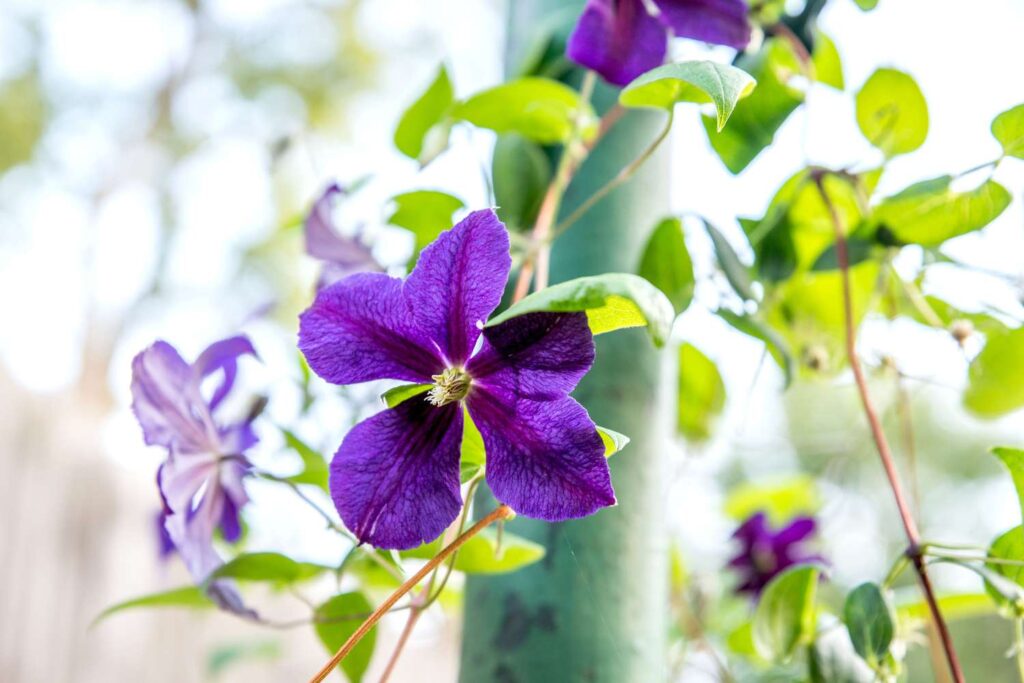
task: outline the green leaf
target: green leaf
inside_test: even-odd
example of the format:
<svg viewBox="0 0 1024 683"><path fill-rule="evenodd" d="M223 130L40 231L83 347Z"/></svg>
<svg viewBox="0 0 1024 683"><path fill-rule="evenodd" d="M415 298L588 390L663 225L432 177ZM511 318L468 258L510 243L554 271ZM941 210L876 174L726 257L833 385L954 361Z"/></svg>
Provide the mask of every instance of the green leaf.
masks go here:
<svg viewBox="0 0 1024 683"><path fill-rule="evenodd" d="M14 166L28 161L32 158L37 143L43 134L47 111L44 96L34 73L0 83L0 141L0 174Z"/></svg>
<svg viewBox="0 0 1024 683"><path fill-rule="evenodd" d="M456 570L471 574L498 574L511 572L536 562L544 557L545 551L543 546L527 539L505 531L501 534L501 547L498 546L498 533L493 529L485 529L465 543L458 551L454 566ZM430 559L437 555L443 547L443 536L429 543L401 553L405 557L420 559Z"/></svg>
<svg viewBox="0 0 1024 683"><path fill-rule="evenodd" d="M212 608L216 606L207 596L201 587L191 585L146 595L124 601L108 607L96 617L92 623L94 625L114 614L128 609L156 607Z"/></svg>
<svg viewBox="0 0 1024 683"><path fill-rule="evenodd" d="M992 449L992 453L1001 460L1010 473L1018 498L1022 514L1022 519L1024 519L1024 450L1010 447L996 447Z"/></svg>
<svg viewBox="0 0 1024 683"><path fill-rule="evenodd" d="M814 37L814 47L812 55L812 61L816 81L842 91L845 86L840 56L835 44L830 37L820 31L816 31Z"/></svg>
<svg viewBox="0 0 1024 683"><path fill-rule="evenodd" d="M469 411L464 409L464 423L461 447L460 467L461 481L465 483L477 475L484 466L486 459L485 446L481 434L472 419Z"/></svg>
<svg viewBox="0 0 1024 683"><path fill-rule="evenodd" d="M856 118L861 131L871 143L888 157L910 152L918 148L924 143L929 128L929 119L926 101L913 78L905 73L894 69L880 68L872 74L856 96Z"/></svg>
<svg viewBox="0 0 1024 683"><path fill-rule="evenodd" d="M328 465L323 456L312 448L291 431L282 428L281 431L287 447L299 455L302 461L303 468L300 473L287 477L287 480L297 484L312 484L326 491L328 490Z"/></svg>
<svg viewBox="0 0 1024 683"><path fill-rule="evenodd" d="M951 189L952 176L943 176L917 183L882 201L874 210L874 220L880 226L887 228L898 241L932 247L940 245L947 240L985 227L1001 214L1010 203L1011 197L1008 191L998 183L990 179L973 189L965 192L958 192Z"/></svg>
<svg viewBox="0 0 1024 683"><path fill-rule="evenodd" d="M736 67L703 60L663 65L647 72L634 80L623 89L618 100L624 106L634 108L643 107L670 110L679 102L713 103L716 110L716 124L718 132L722 130L740 99L748 95L754 90L756 82L748 73Z"/></svg>
<svg viewBox="0 0 1024 683"><path fill-rule="evenodd" d="M1024 562L1024 526L1017 526L1002 534L994 540L986 556L997 559ZM1002 584L997 585L986 580L985 590L994 600L1002 613L1010 618L1019 618L1024 615L1019 597L1006 590L1006 586ZM1003 564L996 562L986 562L988 570L1020 588L1024 588L1024 565Z"/></svg>
<svg viewBox="0 0 1024 683"><path fill-rule="evenodd" d="M381 395L381 399L388 408L392 408L400 404L409 399L427 392L434 386L430 384L403 384L388 390Z"/></svg>
<svg viewBox="0 0 1024 683"><path fill-rule="evenodd" d="M963 396L964 405L970 410L983 417L996 417L1024 406L1024 365L1024 328L990 333L983 349L970 363L968 374L968 385Z"/></svg>
<svg viewBox="0 0 1024 683"><path fill-rule="evenodd" d="M753 640L757 651L762 657L771 661L782 662L789 660L797 649L813 639L816 621L815 598L821 569L810 565L800 565L788 569L773 578L766 587L760 599L753 618Z"/></svg>
<svg viewBox="0 0 1024 683"><path fill-rule="evenodd" d="M786 341L774 330L758 318L750 315L739 315L725 309L720 309L715 312L735 329L764 343L769 353L783 371L785 388L789 387L795 373L796 363Z"/></svg>
<svg viewBox="0 0 1024 683"><path fill-rule="evenodd" d="M315 621L314 626L315 632L327 651L333 655L358 628L374 609L365 596L359 592L347 592L335 596L319 606L314 613ZM372 657L377 633L376 629L371 629L340 664L350 683L360 683Z"/></svg>
<svg viewBox="0 0 1024 683"><path fill-rule="evenodd" d="M787 345L801 360L801 367L812 373L836 374L846 365L845 340L846 336L843 309L843 287L841 275L838 271L798 273L788 280L777 285L763 308L764 321L784 338ZM849 269L854 322L858 326L873 302L879 275L878 262L866 261Z"/></svg>
<svg viewBox="0 0 1024 683"><path fill-rule="evenodd" d="M719 130L717 117L703 116L703 123L711 145L728 169L735 174L741 172L761 151L772 143L776 132L790 115L804 101L804 93L788 84L790 78L799 74L800 69L791 47L784 40L768 39L757 53L743 55L737 62L737 66L748 72L757 82L757 86L732 115L726 128Z"/></svg>
<svg viewBox="0 0 1024 683"><path fill-rule="evenodd" d="M857 653L874 667L880 663L888 652L895 633L894 614L891 606L878 586L873 583L864 583L850 592L845 602L843 615L853 646Z"/></svg>
<svg viewBox="0 0 1024 683"><path fill-rule="evenodd" d="M407 156L425 165L447 147L450 124L446 123L445 119L454 102L454 92L445 66L441 65L437 75L425 92L405 111L400 120L394 134L394 143L397 149Z"/></svg>
<svg viewBox="0 0 1024 683"><path fill-rule="evenodd" d="M865 261L873 256L876 244L867 240L855 238L850 238L846 241L847 251L847 266L853 266ZM832 244L816 259L811 269L815 271L830 271L839 269L838 252L836 245Z"/></svg>
<svg viewBox="0 0 1024 683"><path fill-rule="evenodd" d="M600 437L605 448L604 454L606 458L610 457L628 445L630 441L629 437L620 433L603 427L597 426L597 430Z"/></svg>
<svg viewBox="0 0 1024 683"><path fill-rule="evenodd" d="M410 270L415 263L421 250L436 239L441 232L452 227L453 221L453 214L464 206L461 200L447 193L431 190L421 190L398 194L390 200L395 203L395 209L386 222L404 228L413 233L415 239L413 253L409 262Z"/></svg>
<svg viewBox="0 0 1024 683"><path fill-rule="evenodd" d="M993 600L1001 613L1012 618L1024 617L1024 587L991 568L991 564L1006 567L998 563L976 564L973 559L967 559L951 556L935 558L932 563L945 563L952 564L972 572L981 577L984 582L986 591ZM1011 542L996 552L1012 552L1018 541L1011 536ZM997 541L1004 540L1001 536Z"/></svg>
<svg viewBox="0 0 1024 683"><path fill-rule="evenodd" d="M690 441L703 441L710 437L713 420L724 410L726 396L726 387L714 362L694 346L688 343L682 343L679 350L677 430Z"/></svg>
<svg viewBox="0 0 1024 683"><path fill-rule="evenodd" d="M744 265L728 240L718 229L705 219L704 224L713 245L717 261L727 280L737 294L745 300L752 301L757 299L752 283L748 267Z"/></svg>
<svg viewBox="0 0 1024 683"><path fill-rule="evenodd" d="M1024 103L1001 113L992 121L991 130L993 135L1002 146L1003 156L1011 156L1024 159Z"/></svg>
<svg viewBox="0 0 1024 683"><path fill-rule="evenodd" d="M579 94L570 87L552 79L527 76L484 91L455 106L453 116L479 127L489 129L499 133L516 133L542 144L552 144L566 141L572 133L577 117L582 117L584 137L591 137L596 131L596 117L590 105L580 101Z"/></svg>
<svg viewBox="0 0 1024 683"><path fill-rule="evenodd" d="M684 237L682 222L677 218L671 217L662 220L654 229L644 249L638 268L638 274L660 289L668 298L678 314L682 313L692 301L695 284L693 265Z"/></svg>
<svg viewBox="0 0 1024 683"><path fill-rule="evenodd" d="M867 12L872 10L876 8L879 0L853 0L861 10Z"/></svg>
<svg viewBox="0 0 1024 683"><path fill-rule="evenodd" d="M528 313L543 311L562 312L586 311L591 331L595 335L631 327L645 327L654 344L660 347L665 343L675 316L672 305L662 292L646 280L636 275L621 273L610 273L602 275L579 278L547 287L524 298L487 323L490 328L514 317Z"/></svg>
<svg viewBox="0 0 1024 683"><path fill-rule="evenodd" d="M790 279L795 272L813 269L815 263L835 240L835 229L830 208L823 199L817 185L807 170L801 170L786 180L773 197L763 218L755 221L741 219L741 223L754 250L758 277L768 283L779 283ZM827 175L822 182L845 234L850 234L862 221L866 197L861 197L856 184L834 175Z"/></svg>
<svg viewBox="0 0 1024 683"><path fill-rule="evenodd" d="M207 581L224 578L228 578L244 581L255 581L288 584L311 579L331 569L330 567L316 564L296 561L282 554L271 552L257 552L240 554L211 573Z"/></svg>
<svg viewBox="0 0 1024 683"><path fill-rule="evenodd" d="M492 177L498 216L513 231L523 231L533 224L552 175L551 163L546 153L538 144L520 135L506 134L499 137L495 146L492 162Z"/></svg>
<svg viewBox="0 0 1024 683"><path fill-rule="evenodd" d="M821 508L822 499L814 479L806 475L795 475L761 482L747 482L739 485L730 491L724 506L725 513L734 520L741 521L760 511L766 514L771 525L775 527L781 527L800 515L813 515Z"/></svg>

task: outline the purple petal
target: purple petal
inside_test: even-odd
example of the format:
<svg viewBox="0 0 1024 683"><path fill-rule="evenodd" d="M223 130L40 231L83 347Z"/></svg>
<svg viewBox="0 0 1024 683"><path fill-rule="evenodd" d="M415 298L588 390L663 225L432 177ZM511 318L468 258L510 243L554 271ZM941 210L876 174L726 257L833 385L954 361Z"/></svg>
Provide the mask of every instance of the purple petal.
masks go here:
<svg viewBox="0 0 1024 683"><path fill-rule="evenodd" d="M197 453L193 454L173 452L158 470L158 484L161 495L167 508L174 514L191 514L196 494L205 487L215 486L218 468L216 455L209 453Z"/></svg>
<svg viewBox="0 0 1024 683"><path fill-rule="evenodd" d="M745 0L654 0L661 13L661 20L672 29L675 36L694 39L710 43L730 46L740 50L750 42L751 30L747 17L748 9Z"/></svg>
<svg viewBox="0 0 1024 683"><path fill-rule="evenodd" d="M750 517L733 533L732 537L741 540L745 545L750 546L757 542L770 538L770 531L767 524L767 518L764 512L759 511Z"/></svg>
<svg viewBox="0 0 1024 683"><path fill-rule="evenodd" d="M237 373L237 359L243 355L250 355L259 358L249 339L244 336L236 336L213 343L202 352L194 364L193 369L200 381L211 374L222 369L224 374L221 384L216 389L209 403L210 410L213 412L232 387Z"/></svg>
<svg viewBox="0 0 1024 683"><path fill-rule="evenodd" d="M403 296L401 280L379 273L363 273L350 276L318 293L312 306L300 316L299 345L311 368L321 377L331 383L344 385L380 379L393 379L412 382L429 382L431 375L438 373L444 368L434 345L413 326L410 309Z"/></svg>
<svg viewBox="0 0 1024 683"><path fill-rule="evenodd" d="M500 302L511 266L509 237L504 225L499 221L493 210L475 211L449 230L444 232L421 252L417 264L404 285L404 292L418 327L438 345L445 358L452 364L460 364L466 361L480 334L480 326Z"/></svg>
<svg viewBox="0 0 1024 683"><path fill-rule="evenodd" d="M327 262L321 282L324 286L331 284L344 275L361 271L378 271L380 267L372 255L371 249L359 240L357 236L345 236L338 233L334 227L333 212L334 203L345 192L335 183L331 183L314 203L304 225L307 253L314 258Z"/></svg>
<svg viewBox="0 0 1024 683"><path fill-rule="evenodd" d="M242 454L257 443L259 440L254 431L251 422L245 421L240 423L226 427L220 428L219 432L222 454L238 456Z"/></svg>
<svg viewBox="0 0 1024 683"><path fill-rule="evenodd" d="M558 521L585 516L616 503L602 442L585 409L569 396L547 402L519 399L511 392L475 387L468 397L468 409L483 438L486 451L486 479L496 498L523 515L549 521Z"/></svg>
<svg viewBox="0 0 1024 683"><path fill-rule="evenodd" d="M150 445L159 445L182 452L196 452L216 450L217 432L206 404L203 400L192 369L172 346L162 341L158 341L134 357L131 390L133 398L132 408L143 430L145 442Z"/></svg>
<svg viewBox="0 0 1024 683"><path fill-rule="evenodd" d="M796 519L778 532L773 539L773 543L777 548L797 543L811 536L814 532L816 528L815 521L808 517L801 517Z"/></svg>
<svg viewBox="0 0 1024 683"><path fill-rule="evenodd" d="M161 510L155 517L158 546L158 555L161 560L167 559L173 553L175 549L173 541L167 531L165 526L168 513L166 510Z"/></svg>
<svg viewBox="0 0 1024 683"><path fill-rule="evenodd" d="M210 517L209 513L197 515L197 519L189 520L182 514L172 514L166 518L165 527L179 554L196 583L203 583L212 572L223 563L212 544L212 527L206 526L206 522ZM220 608L250 619L257 618L256 612L246 607L240 595L231 581L217 580L210 583L206 588L207 594Z"/></svg>
<svg viewBox="0 0 1024 683"><path fill-rule="evenodd" d="M407 400L360 423L349 431L331 463L330 491L341 518L359 539L380 548L407 549L436 539L457 516L462 504L459 476L459 466L462 432L462 410L458 402L436 408L421 397Z"/></svg>
<svg viewBox="0 0 1024 683"><path fill-rule="evenodd" d="M481 350L467 363L467 369L478 385L500 387L521 397L536 400L550 400L563 397L573 390L592 365L595 354L593 339L585 313L553 313L541 312L518 316L494 327L484 329L485 340Z"/></svg>
<svg viewBox="0 0 1024 683"><path fill-rule="evenodd" d="M567 56L576 63L596 71L608 82L620 86L626 85L640 75L662 64L665 56L667 38L664 26L647 12L642 0L588 0L586 7L570 37L567 46Z"/></svg>

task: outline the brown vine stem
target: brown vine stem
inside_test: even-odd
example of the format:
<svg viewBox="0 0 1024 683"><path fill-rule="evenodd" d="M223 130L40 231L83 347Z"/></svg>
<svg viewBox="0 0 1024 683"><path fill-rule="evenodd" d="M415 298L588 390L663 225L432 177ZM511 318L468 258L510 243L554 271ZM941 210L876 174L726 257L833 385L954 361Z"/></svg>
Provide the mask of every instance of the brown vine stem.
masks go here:
<svg viewBox="0 0 1024 683"><path fill-rule="evenodd" d="M589 103L596 81L596 73L588 70L584 76L580 92L581 107L571 136L564 148L553 178L542 200L531 236L531 249L522 265L514 292L514 302L524 298L529 291L532 277L536 268L536 281L534 289L539 290L547 286L548 268L550 253L549 234L558 214L562 198L574 174L595 144L622 116L621 108L613 108L601 120L597 134L589 143L581 143L584 104Z"/></svg>
<svg viewBox="0 0 1024 683"><path fill-rule="evenodd" d="M387 683L395 668L403 650L420 617L442 593L454 568L458 552L456 551L449 556L446 573L440 585L435 592L434 588L441 565L436 567L426 585L418 595L412 599L411 611L406 623L378 683ZM456 529L445 533L444 542L450 542L449 537L462 535L465 528L476 489L482 479L482 475L477 475L468 485L464 506Z"/></svg>
<svg viewBox="0 0 1024 683"><path fill-rule="evenodd" d="M836 250L842 285L846 351L848 359L877 450L890 485L908 541L907 555L915 568L933 620L943 647L951 674L956 683L964 683L965 679L947 626L939 608L932 584L926 569L921 546L920 535L907 500L895 465L890 446L869 393L866 378L856 352L856 330L854 320L849 272L849 260L846 239L840 217L825 188L824 179L829 172L817 168L813 173L813 178L824 203L829 212L836 236Z"/></svg>
<svg viewBox="0 0 1024 683"><path fill-rule="evenodd" d="M513 513L507 505L500 505L449 544L430 560L415 574L406 581L382 603L374 611L347 640L324 667L310 679L310 683L321 683L391 608L405 595L412 590L439 565L465 543L495 521L506 519Z"/></svg>

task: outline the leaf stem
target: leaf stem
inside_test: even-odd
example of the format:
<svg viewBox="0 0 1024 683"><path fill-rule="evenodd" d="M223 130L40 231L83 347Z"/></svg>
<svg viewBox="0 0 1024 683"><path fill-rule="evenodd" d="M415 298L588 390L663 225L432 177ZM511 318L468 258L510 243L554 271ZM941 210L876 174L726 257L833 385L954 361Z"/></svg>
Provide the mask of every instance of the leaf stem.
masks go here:
<svg viewBox="0 0 1024 683"><path fill-rule="evenodd" d="M823 201L828 209L835 233L837 258L841 275L845 330L846 352L855 380L867 420L895 500L908 542L907 555L916 570L935 625L944 649L949 669L956 683L964 683L964 677L947 626L939 608L920 548L920 535L902 487L887 438L869 392L865 375L856 352L856 330L854 321L849 270L849 259L845 234L838 213L824 186L824 178L828 172L816 171L813 177Z"/></svg>
<svg viewBox="0 0 1024 683"><path fill-rule="evenodd" d="M443 549L387 598L348 639L323 668L310 679L310 683L321 683L390 609L394 606L397 601L410 591L448 557L455 552L467 541L495 521L507 518L513 511L506 505L501 505L480 520Z"/></svg>
<svg viewBox="0 0 1024 683"><path fill-rule="evenodd" d="M551 236L552 240L562 234L607 195L612 191L629 180L657 150L660 145L668 136L671 131L674 115L672 111L670 111L664 127L658 135L646 149L632 162L622 169L619 173L582 203L568 216L556 226Z"/></svg>
<svg viewBox="0 0 1024 683"><path fill-rule="evenodd" d="M256 470L255 474L260 477L274 482L283 484L290 488L296 496L317 512L325 520L327 528L353 542L360 551L385 570L398 581L402 581L404 577L394 566L378 554L376 550L360 545L358 539L346 529L334 521L333 517L302 491L298 484L287 479L262 470Z"/></svg>

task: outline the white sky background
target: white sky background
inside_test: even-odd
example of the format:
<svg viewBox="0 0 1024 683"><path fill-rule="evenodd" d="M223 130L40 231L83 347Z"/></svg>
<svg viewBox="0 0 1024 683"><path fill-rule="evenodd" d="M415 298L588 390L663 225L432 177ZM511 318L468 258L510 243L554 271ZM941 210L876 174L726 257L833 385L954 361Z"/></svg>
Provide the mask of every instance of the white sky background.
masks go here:
<svg viewBox="0 0 1024 683"><path fill-rule="evenodd" d="M12 17L39 16L43 22L41 64L45 81L81 103L66 108L45 138L38 162L0 178L0 358L10 373L33 392L56 392L74 383L80 374L87 308L115 321L144 290L157 259L158 195L141 174L118 177L116 168L148 169L162 162L156 149L140 149L127 158L117 144L125 126L139 126L130 94L157 88L180 60L192 36L182 8L170 1L7 1L0 15L0 79L24 71L31 39ZM931 122L928 140L920 151L892 162L879 190L883 196L921 179L962 171L999 155L988 126L994 115L1024 100L1024 80L1019 71L1024 2L1004 0L967 4L950 0L882 0L877 11L862 14L851 0L832 0L820 23L839 45L848 93L815 88L806 106L788 120L773 145L738 178L728 173L709 148L695 109L679 111L673 135L673 209L707 215L738 237L734 216L759 216L782 181L808 162L865 169L879 159L856 130L851 95L877 66L894 66L914 75L928 100ZM145 451L127 407L130 356L157 336L165 337L191 358L209 341L234 332L257 302L230 299L239 249L260 240L274 225L266 139L287 126L295 104L284 94L270 116L256 116L215 78L191 85L176 113L178 123L210 136L172 171L172 192L182 208L180 232L170 256L171 294L130 320L115 355L109 383L121 406L104 430L113 461L138 473L141 485L149 485L159 453ZM290 161L289 171L309 199L332 177L350 181L371 172L381 179L364 192L362 211L375 216L375 204L404 189L436 188L452 191L474 208L487 202L479 170L493 139L486 133L457 132L457 146L422 174L391 147L391 134L401 110L430 82L442 57L448 60L460 96L501 80L503 3L493 0L371 0L359 18L365 37L384 56L377 88L359 96L351 112L351 129L336 140L307 139L307 153ZM759 358L755 346L727 333L723 325L695 305L676 328L719 361L733 398L721 433L778 438L782 416L776 396L780 378L766 367L754 392L749 391ZM713 566L719 560L730 525L718 516L722 494L711 482L730 443L720 438L702 457L686 459L672 488L673 518L687 548ZM1010 208L983 233L956 239L949 252L974 264L1013 274L1024 273L1024 162L1009 159L996 175L1015 195ZM883 347L911 374L962 384L966 365L954 346L908 328L901 347L890 346L899 336L872 327L865 332L865 350ZM300 3L269 50L299 62L332 47L337 36L304 20ZM244 36L295 3L271 0L219 0L208 3L217 24ZM989 278L959 274L956 281L936 278L928 287L969 309L983 297L1020 312L1011 290ZM288 350L277 330L259 322L246 328L256 339L267 367L245 366L268 387L287 381ZM961 520L964 530L983 522L988 533L1012 521L1015 503L1008 485L983 492L992 500L985 523L974 512ZM881 559L863 555L853 542L834 562L854 576L885 571ZM337 551L312 548L265 519L256 505L255 523L269 522L258 542L270 547L292 543L311 553ZM120 180L94 213L86 197L101 174ZM699 261L710 252L703 234L691 229L687 238ZM992 428L994 434L1021 433L1019 415ZM851 514L888 519L889 509L876 512L855 500ZM384 254L402 252L403 243L385 238ZM678 47L680 55L693 56L704 48L688 43ZM328 402L319 415L336 415L338 408ZM273 415L286 420L288 405Z"/></svg>

